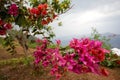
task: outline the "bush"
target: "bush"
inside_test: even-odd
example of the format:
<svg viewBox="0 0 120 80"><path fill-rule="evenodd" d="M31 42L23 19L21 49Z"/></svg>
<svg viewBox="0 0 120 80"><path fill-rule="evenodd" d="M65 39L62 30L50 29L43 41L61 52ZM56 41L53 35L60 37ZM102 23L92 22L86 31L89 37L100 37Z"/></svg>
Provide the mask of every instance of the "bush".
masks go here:
<svg viewBox="0 0 120 80"><path fill-rule="evenodd" d="M120 62L120 57L116 54L114 54L111 50L111 44L109 42L110 40L111 39L105 36L103 36L100 34L99 33L95 28L92 28L91 38L93 39L102 41L103 44L102 47L108 50L110 50L110 53L105 55L105 60L101 62L101 65L112 68L112 67L116 67L120 66L119 60Z"/></svg>

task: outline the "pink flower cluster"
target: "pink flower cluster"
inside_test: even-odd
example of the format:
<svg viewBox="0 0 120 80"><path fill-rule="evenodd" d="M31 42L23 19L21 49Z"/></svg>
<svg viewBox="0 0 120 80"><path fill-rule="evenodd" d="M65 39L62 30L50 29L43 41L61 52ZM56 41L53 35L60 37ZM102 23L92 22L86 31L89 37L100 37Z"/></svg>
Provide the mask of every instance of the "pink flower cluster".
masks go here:
<svg viewBox="0 0 120 80"><path fill-rule="evenodd" d="M10 23L7 23L3 21L0 19L0 35L5 35L7 30L10 30L12 27Z"/></svg>
<svg viewBox="0 0 120 80"><path fill-rule="evenodd" d="M37 49L34 53L35 60L35 64L37 64L41 62L44 67L46 67L51 66L52 68L50 72L51 74L56 76L56 80L59 80L62 75L62 71L63 72L67 70L68 72L68 70L78 74L82 73L93 72L91 73L101 74L103 72L99 67L99 62L103 61L106 53L110 52L108 51L107 50L102 48L102 42L95 40L91 40L88 38L84 38L86 39L74 39L70 41L70 50L72 50L72 52L64 52L67 54L63 55L62 54L60 50L60 46L59 48L61 42L59 41L61 40L56 41L57 45L57 47L55 48L49 48L49 43L46 39L42 40L38 40L38 41L41 45L37 47ZM105 75L105 72L104 73Z"/></svg>
<svg viewBox="0 0 120 80"><path fill-rule="evenodd" d="M104 60L105 58L105 54L108 53L109 53L109 51L103 48L102 47L102 42L101 42L97 40L91 40L88 38L84 38L86 39L79 39L81 40L77 39L73 39L70 43L70 47L73 48L75 53L71 53L74 54L75 54L73 58L72 58L74 61L76 56L77 58L78 59L74 62L77 62L77 65L74 66L77 66L79 65L78 69L75 67L75 70L74 67L70 70L76 73L86 72L90 72L100 74L101 71L100 70L98 67L98 63ZM84 68L86 69L81 69Z"/></svg>
<svg viewBox="0 0 120 80"><path fill-rule="evenodd" d="M18 14L18 8L16 4L11 4L8 11L8 14L15 16L19 15Z"/></svg>

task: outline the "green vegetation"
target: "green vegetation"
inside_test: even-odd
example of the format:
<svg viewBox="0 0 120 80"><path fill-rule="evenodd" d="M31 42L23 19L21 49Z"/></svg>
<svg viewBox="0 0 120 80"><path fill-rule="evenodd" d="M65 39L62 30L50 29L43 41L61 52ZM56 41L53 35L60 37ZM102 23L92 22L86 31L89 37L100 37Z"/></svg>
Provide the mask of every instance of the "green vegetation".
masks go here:
<svg viewBox="0 0 120 80"><path fill-rule="evenodd" d="M120 60L120 56L117 55L112 53L111 51L108 55L107 53L105 59L101 64L101 65L111 68L116 67L120 67L120 64L118 63Z"/></svg>
<svg viewBox="0 0 120 80"><path fill-rule="evenodd" d="M111 39L105 36L103 36L94 28L92 28L91 38L97 40L99 40L103 42L103 48L104 48L110 51L110 53L108 54L106 54L105 59L104 61L100 63L101 65L112 68L113 67L120 67L120 64L118 64L118 61L120 61L120 57L112 52L111 49L111 44L109 42L110 40Z"/></svg>
<svg viewBox="0 0 120 80"><path fill-rule="evenodd" d="M8 80L7 76L6 76L2 74L0 74L0 80Z"/></svg>
<svg viewBox="0 0 120 80"><path fill-rule="evenodd" d="M13 65L14 66L20 64L27 65L27 64L26 58L22 57L20 58L14 58L5 60L1 60L0 63L1 68L2 66ZM29 56L27 59L29 62L33 62L33 60L34 60L32 56Z"/></svg>
<svg viewBox="0 0 120 80"><path fill-rule="evenodd" d="M37 45L35 42L29 42L28 45L29 48L31 48L35 49Z"/></svg>
<svg viewBox="0 0 120 80"><path fill-rule="evenodd" d="M0 45L3 45L4 40L2 39L4 38L0 37Z"/></svg>
<svg viewBox="0 0 120 80"><path fill-rule="evenodd" d="M111 48L111 44L109 42L110 40L111 39L105 36L103 36L94 28L92 28L91 38L97 40L99 40L103 42L103 48L107 49L108 50L112 49Z"/></svg>

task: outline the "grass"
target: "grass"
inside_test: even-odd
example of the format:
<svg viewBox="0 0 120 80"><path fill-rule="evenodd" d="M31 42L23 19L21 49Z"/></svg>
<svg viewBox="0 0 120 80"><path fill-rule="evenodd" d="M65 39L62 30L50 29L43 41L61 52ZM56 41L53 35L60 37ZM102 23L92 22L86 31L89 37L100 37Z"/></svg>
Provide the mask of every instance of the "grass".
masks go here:
<svg viewBox="0 0 120 80"><path fill-rule="evenodd" d="M33 42L29 42L28 45L29 48L31 48L35 49L37 45L35 42L31 43Z"/></svg>
<svg viewBox="0 0 120 80"><path fill-rule="evenodd" d="M20 57L22 58L14 58L5 60L1 60L0 62L0 66L15 65L22 64L27 65L27 62L25 57ZM30 56L26 59L30 62L32 62L34 60L32 56Z"/></svg>
<svg viewBox="0 0 120 80"><path fill-rule="evenodd" d="M14 76L13 74L17 75L18 78L18 75L21 76L21 80L24 79L24 76L27 72L27 76L31 77L35 80L36 80L36 78L44 79L48 78L43 76L45 76L49 73L49 69L47 70L43 69L45 68L40 65L42 64L39 64L39 67L35 67L34 65L27 65L27 62L25 58L23 57L19 58L13 58L5 60L0 60L0 70L1 68L0 73L0 80L13 80ZM31 56L30 56L27 58L30 63L34 61L34 58ZM9 71L5 70L7 69L9 69ZM48 77L53 77L49 75ZM5 71L7 71L5 73L4 70ZM20 80L19 78L18 80ZM7 73L6 73L7 72L9 72Z"/></svg>
<svg viewBox="0 0 120 80"><path fill-rule="evenodd" d="M7 76L6 76L2 74L0 74L0 80L8 80Z"/></svg>
<svg viewBox="0 0 120 80"><path fill-rule="evenodd" d="M4 40L1 36L0 39L0 45L3 45Z"/></svg>

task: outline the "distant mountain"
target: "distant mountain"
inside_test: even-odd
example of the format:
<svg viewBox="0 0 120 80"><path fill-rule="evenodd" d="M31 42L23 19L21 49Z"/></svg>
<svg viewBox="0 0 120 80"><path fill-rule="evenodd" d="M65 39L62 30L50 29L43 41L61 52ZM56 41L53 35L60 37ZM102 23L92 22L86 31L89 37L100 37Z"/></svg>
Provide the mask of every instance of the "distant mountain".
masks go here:
<svg viewBox="0 0 120 80"><path fill-rule="evenodd" d="M111 47L119 48L120 50L120 35L115 35L117 36L112 37L110 41L110 44L113 46Z"/></svg>
<svg viewBox="0 0 120 80"><path fill-rule="evenodd" d="M110 39L109 43L111 44L112 48L119 48L120 50L120 34L109 33L105 33L101 35L111 38Z"/></svg>
<svg viewBox="0 0 120 80"><path fill-rule="evenodd" d="M109 41L113 49L114 48L119 48L120 50L120 34L109 33L105 33L100 35L108 37L110 38L110 41ZM84 35L76 35L64 37L59 38L62 42L62 44L63 46L68 45L70 40L73 38L79 38L77 39L84 37L89 37L90 35L91 34L88 34Z"/></svg>

